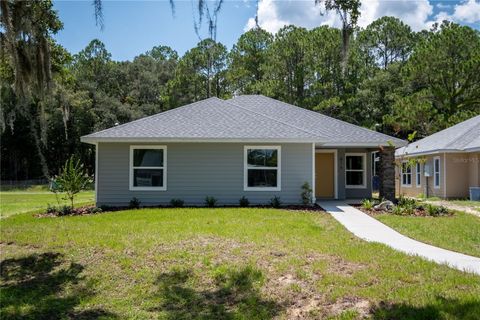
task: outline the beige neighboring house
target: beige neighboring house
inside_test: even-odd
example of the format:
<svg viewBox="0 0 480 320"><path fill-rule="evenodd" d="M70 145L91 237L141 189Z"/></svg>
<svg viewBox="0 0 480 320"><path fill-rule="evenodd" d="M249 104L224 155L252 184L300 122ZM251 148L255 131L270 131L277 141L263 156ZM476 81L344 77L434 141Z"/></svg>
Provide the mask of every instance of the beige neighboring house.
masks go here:
<svg viewBox="0 0 480 320"><path fill-rule="evenodd" d="M418 161L414 167L402 166L396 182L397 191L401 194L408 196L417 196L421 194L430 197L434 196L444 198L468 198L472 187L480 187L480 115L470 119L401 148L397 149L395 154L397 161L401 160L405 163L408 159L413 157L423 161Z"/></svg>

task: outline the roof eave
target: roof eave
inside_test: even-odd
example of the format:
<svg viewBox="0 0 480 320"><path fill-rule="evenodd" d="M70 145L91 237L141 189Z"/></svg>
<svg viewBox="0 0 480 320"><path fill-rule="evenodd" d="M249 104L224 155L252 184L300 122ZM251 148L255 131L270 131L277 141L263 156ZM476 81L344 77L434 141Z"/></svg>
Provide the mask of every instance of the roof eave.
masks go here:
<svg viewBox="0 0 480 320"><path fill-rule="evenodd" d="M373 148L380 147L387 147L392 145L392 143L394 147L401 147L406 145L408 143L401 141L398 141L394 142L384 142L378 143L380 142L358 142L354 143L348 142L339 142L341 143L329 142L325 143L321 146L328 147L369 147Z"/></svg>
<svg viewBox="0 0 480 320"><path fill-rule="evenodd" d="M395 157L404 157L419 156L435 154L444 153L456 153L475 152L470 150L469 150L449 149L437 149L435 150L431 150L419 152L414 152L408 153L410 152L401 153L397 153L396 152Z"/></svg>
<svg viewBox="0 0 480 320"><path fill-rule="evenodd" d="M156 137L142 137L138 138L132 137L124 137L120 138L116 137L95 137L83 136L81 138L81 142L91 144L104 143L108 142L117 143L164 143L168 142L173 143L184 143L193 142L206 143L210 142L215 143L263 143L267 142L280 143L323 143L325 142L318 139L302 138L200 138Z"/></svg>

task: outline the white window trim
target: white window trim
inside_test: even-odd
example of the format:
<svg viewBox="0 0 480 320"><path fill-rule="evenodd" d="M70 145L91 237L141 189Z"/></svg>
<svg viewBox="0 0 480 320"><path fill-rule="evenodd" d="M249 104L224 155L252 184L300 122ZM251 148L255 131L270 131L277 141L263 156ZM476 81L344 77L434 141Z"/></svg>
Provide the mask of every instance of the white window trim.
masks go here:
<svg viewBox="0 0 480 320"><path fill-rule="evenodd" d="M422 164L419 162L417 162L415 168L416 166L416 187L419 188L421 187L421 182Z"/></svg>
<svg viewBox="0 0 480 320"><path fill-rule="evenodd" d="M244 191L281 191L281 146L267 146L249 145L245 145L244 148ZM250 169L260 169L277 170L277 187L248 187L248 149L273 149L277 150L277 167L255 167Z"/></svg>
<svg viewBox="0 0 480 320"><path fill-rule="evenodd" d="M163 145L130 145L129 169L129 191L167 191L167 146ZM163 186L159 187L135 187L133 184L133 175L134 171L133 160L134 149L159 149L163 150L163 167L136 167L134 168L151 169L163 169Z"/></svg>
<svg viewBox="0 0 480 320"><path fill-rule="evenodd" d="M401 170L401 185L407 187L411 187L412 185L412 170L413 172L411 165L410 168L410 173L406 172L404 172L404 164L408 164L408 161L404 160L402 163ZM410 184L404 184L403 180L403 176L405 175L410 175Z"/></svg>
<svg viewBox="0 0 480 320"><path fill-rule="evenodd" d="M441 161L439 156L437 156L433 158L433 179L434 189L440 189L441 181ZM438 160L438 171L436 171L435 165L437 158ZM436 183L436 176L437 172L439 177L438 182L438 186Z"/></svg>
<svg viewBox="0 0 480 320"><path fill-rule="evenodd" d="M366 188L367 164L366 153L345 153L345 188L348 189L364 189ZM348 185L347 182L347 172L350 171L354 172L354 171L358 172L362 171L363 173L363 184L361 185ZM362 170L354 169L356 170L347 170L346 166L347 162L346 159L349 156L362 156Z"/></svg>

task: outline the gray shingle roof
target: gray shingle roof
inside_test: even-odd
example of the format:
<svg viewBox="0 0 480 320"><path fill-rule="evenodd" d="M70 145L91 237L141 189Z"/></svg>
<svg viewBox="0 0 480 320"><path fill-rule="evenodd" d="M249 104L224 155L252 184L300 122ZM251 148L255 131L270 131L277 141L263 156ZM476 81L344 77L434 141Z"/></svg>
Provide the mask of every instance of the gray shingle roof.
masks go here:
<svg viewBox="0 0 480 320"><path fill-rule="evenodd" d="M413 155L418 154L426 154L436 152L461 151L467 152L480 150L480 115L479 115L472 118L444 130L438 132L420 140L411 143L408 147L404 147L397 149L396 154L398 156L405 154Z"/></svg>
<svg viewBox="0 0 480 320"><path fill-rule="evenodd" d="M326 145L386 145L388 140L398 146L405 145L404 141L381 133L358 126L312 111L302 108L260 95L244 95L228 100L249 110L267 115L277 120L287 122L290 124L300 127L320 137L324 140Z"/></svg>
<svg viewBox="0 0 480 320"><path fill-rule="evenodd" d="M147 117L94 133L83 137L83 141L99 139L108 140L150 140L158 139L175 140L190 139L194 140L211 139L255 139L262 138L266 140L274 139L285 140L304 140L308 141L319 140L316 136L304 130L272 119L262 115L253 115L247 110L217 98L211 98Z"/></svg>
<svg viewBox="0 0 480 320"><path fill-rule="evenodd" d="M385 145L388 141L392 141L398 145L404 145L403 141L329 117L272 99L258 95L254 96L241 96L227 101L216 98L211 98L137 120L81 137L82 141L93 143L99 141L156 141L160 140L171 141L255 141L314 142L329 145L347 145L370 146Z"/></svg>

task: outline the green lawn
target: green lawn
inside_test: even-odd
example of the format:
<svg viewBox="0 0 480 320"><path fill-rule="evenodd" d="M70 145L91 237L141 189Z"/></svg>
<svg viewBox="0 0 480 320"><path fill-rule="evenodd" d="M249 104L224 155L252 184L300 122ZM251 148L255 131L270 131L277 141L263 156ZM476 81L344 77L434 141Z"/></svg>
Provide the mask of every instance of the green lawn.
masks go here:
<svg viewBox="0 0 480 320"><path fill-rule="evenodd" d="M469 207L476 210L480 212L480 201L461 200L448 200L453 203L464 206Z"/></svg>
<svg viewBox="0 0 480 320"><path fill-rule="evenodd" d="M58 205L56 197L53 193L46 191L25 190L23 191L0 191L0 217L5 217L24 212L38 211L46 208L48 204L57 206ZM93 203L94 199L94 191L86 191L77 195L75 202L76 205L81 205ZM68 204L69 202L61 199L63 195L59 195L60 204Z"/></svg>
<svg viewBox="0 0 480 320"><path fill-rule="evenodd" d="M1 285L0 304L2 319L25 318L30 319L60 318L165 319L278 319L335 317L345 319L367 316L377 319L477 319L480 312L480 277L400 253L380 244L368 243L353 236L326 213L250 208L186 209L142 209L86 216L50 218L35 218L30 214L18 214L1 220Z"/></svg>
<svg viewBox="0 0 480 320"><path fill-rule="evenodd" d="M420 241L455 251L480 257L480 218L473 215L460 212L456 212L455 216L445 217L420 217L408 216L382 215L376 216L377 219L393 228L403 234Z"/></svg>

